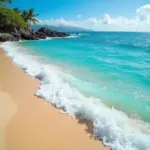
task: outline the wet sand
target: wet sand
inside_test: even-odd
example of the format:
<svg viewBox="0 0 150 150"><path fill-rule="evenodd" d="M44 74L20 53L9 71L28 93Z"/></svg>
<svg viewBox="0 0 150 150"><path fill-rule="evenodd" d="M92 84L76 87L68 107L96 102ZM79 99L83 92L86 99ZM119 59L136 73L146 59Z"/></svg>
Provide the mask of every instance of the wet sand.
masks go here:
<svg viewBox="0 0 150 150"><path fill-rule="evenodd" d="M42 99L37 97L34 95L39 85L39 81L29 76L25 73L22 70L12 63L11 59L4 55L2 48L0 51L0 150L107 150L107 148L99 141L95 139L92 135L92 125L88 122L82 121L77 119L73 119L69 116L65 114L61 114L60 111Z"/></svg>

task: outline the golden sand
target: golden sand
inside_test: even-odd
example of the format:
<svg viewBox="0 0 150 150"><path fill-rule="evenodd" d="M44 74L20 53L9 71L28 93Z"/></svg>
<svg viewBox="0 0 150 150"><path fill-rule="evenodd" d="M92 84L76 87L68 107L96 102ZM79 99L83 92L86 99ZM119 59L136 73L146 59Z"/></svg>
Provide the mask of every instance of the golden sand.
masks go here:
<svg viewBox="0 0 150 150"><path fill-rule="evenodd" d="M39 85L39 81L29 76L25 73L22 70L12 63L11 59L5 56L2 50L0 50L0 150L104 150L108 149L100 141L96 140L91 136L92 130L91 123L83 121L77 119L73 119L69 116L65 114L60 114L58 109L54 108L51 104L46 103L43 99L39 98L34 95Z"/></svg>

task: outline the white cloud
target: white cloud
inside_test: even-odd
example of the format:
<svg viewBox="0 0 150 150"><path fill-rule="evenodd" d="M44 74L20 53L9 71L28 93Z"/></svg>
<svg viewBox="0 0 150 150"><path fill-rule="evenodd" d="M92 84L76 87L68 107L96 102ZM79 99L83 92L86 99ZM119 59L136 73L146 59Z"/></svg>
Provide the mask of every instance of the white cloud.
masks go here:
<svg viewBox="0 0 150 150"><path fill-rule="evenodd" d="M147 24L150 23L150 4L147 4L137 9L137 15L140 21L142 22L146 22Z"/></svg>
<svg viewBox="0 0 150 150"><path fill-rule="evenodd" d="M106 14L105 14L103 19L102 22L104 24L112 24L113 22L113 21L110 15Z"/></svg>
<svg viewBox="0 0 150 150"><path fill-rule="evenodd" d="M78 24L74 21L70 21L64 20L62 17L61 19L57 19L53 20L55 19L43 20L39 20L39 24L42 25L47 25L60 26L78 26Z"/></svg>
<svg viewBox="0 0 150 150"><path fill-rule="evenodd" d="M131 19L126 17L120 16L114 18L110 15L108 14L104 14L104 17L100 18L89 18L85 20L79 21L80 20L75 21L71 21L63 19L64 18L53 20L55 19L45 20L39 20L39 23L43 25L48 25L61 26L59 25L68 26L72 26L79 27L96 30L111 31L150 31L150 4L147 4L137 9L135 17ZM82 16L79 14L76 16L79 18Z"/></svg>

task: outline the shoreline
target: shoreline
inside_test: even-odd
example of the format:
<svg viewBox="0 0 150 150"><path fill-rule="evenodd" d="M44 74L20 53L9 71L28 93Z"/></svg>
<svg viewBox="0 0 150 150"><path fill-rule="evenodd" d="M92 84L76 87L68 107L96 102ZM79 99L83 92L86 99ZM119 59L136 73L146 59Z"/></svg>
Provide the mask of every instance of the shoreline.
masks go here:
<svg viewBox="0 0 150 150"><path fill-rule="evenodd" d="M0 138L0 149L13 150L11 149L20 150L40 150L42 149L47 150L51 149L62 150L98 150L107 150L108 148L103 145L101 141L95 139L92 135L92 124L88 121L77 119L73 119L69 116L65 114L60 114L60 110L56 108L42 99L37 97L34 95L39 85L39 81L32 77L27 75L22 69L17 67L17 65L13 64L10 58L4 55L4 51L0 48L0 68L2 73L0 75L0 98L3 99L0 104L0 112L2 120L0 124L0 132L4 134ZM9 108L9 111L5 108Z"/></svg>

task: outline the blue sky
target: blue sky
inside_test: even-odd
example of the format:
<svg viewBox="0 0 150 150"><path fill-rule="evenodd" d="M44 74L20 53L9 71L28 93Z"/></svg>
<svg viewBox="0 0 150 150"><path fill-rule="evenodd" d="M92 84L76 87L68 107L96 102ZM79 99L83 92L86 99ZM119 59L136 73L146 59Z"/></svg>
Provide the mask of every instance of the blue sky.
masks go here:
<svg viewBox="0 0 150 150"><path fill-rule="evenodd" d="M109 15L112 19L113 18L123 17L129 19L135 19L137 16L137 9L145 5L150 3L150 0L41 0L13 0L13 4L10 5L10 7L17 7L21 9L21 10L29 8L34 8L35 10L39 15L38 19L43 20L48 20L55 19L53 20L63 19L63 21L70 21L74 22L83 21L87 20L91 18L95 18L98 22L99 23L98 19L102 18L104 19L108 17ZM90 27L96 29L98 29L94 27ZM82 24L84 23L79 23Z"/></svg>
<svg viewBox="0 0 150 150"><path fill-rule="evenodd" d="M13 0L13 5L12 3L11 7L17 7L21 9L33 8L37 11L36 12L40 14L39 18L42 19L54 18L55 19L64 17L62 18L67 19L76 19L76 15L79 14L81 14L84 19L91 17L98 17L102 16L106 13L110 14L115 17L118 17L116 16L121 15L127 17L131 17L135 16L135 13L136 9L143 5L147 4L149 2L150 4L150 0L41 0Z"/></svg>

